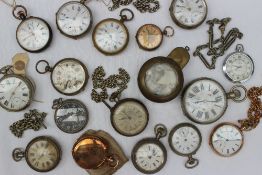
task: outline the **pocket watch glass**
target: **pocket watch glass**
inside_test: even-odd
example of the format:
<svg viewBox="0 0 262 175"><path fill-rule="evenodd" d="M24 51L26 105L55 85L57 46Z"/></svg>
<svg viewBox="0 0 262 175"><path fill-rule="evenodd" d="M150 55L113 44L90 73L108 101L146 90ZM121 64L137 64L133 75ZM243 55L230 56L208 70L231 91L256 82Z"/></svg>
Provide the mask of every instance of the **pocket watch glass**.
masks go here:
<svg viewBox="0 0 262 175"><path fill-rule="evenodd" d="M132 100L127 100L123 102L122 102L114 108L114 110L112 114L112 123L115 129L121 134L127 136L133 136L137 135L143 131L146 127L148 122L148 112L144 105L143 105L139 102Z"/></svg>
<svg viewBox="0 0 262 175"><path fill-rule="evenodd" d="M179 25L184 28L193 28L198 26L202 23L203 23L206 18L207 14L207 6L205 0L174 0L174 2L172 4L173 11L171 11L173 17L176 22Z"/></svg>
<svg viewBox="0 0 262 175"><path fill-rule="evenodd" d="M146 86L151 93L158 96L167 96L173 93L176 88L178 85L178 76L176 72L173 67L166 63L157 63L159 64L154 64L146 71L145 82Z"/></svg>
<svg viewBox="0 0 262 175"><path fill-rule="evenodd" d="M227 107L227 99L225 91L221 85L217 82L214 80L206 78L202 78L204 79L199 79L192 82L186 89L183 95L182 102L183 109L185 113L189 118L195 122L202 124L207 124L212 123L218 120L224 113Z"/></svg>
<svg viewBox="0 0 262 175"><path fill-rule="evenodd" d="M85 86L87 82L88 77L86 68L82 63L77 60L73 59L64 59L56 64L53 69L51 77L52 81L53 86L54 84L55 89L59 91L61 93L67 95L74 95L80 92Z"/></svg>
<svg viewBox="0 0 262 175"><path fill-rule="evenodd" d="M227 157L231 156L237 153L242 148L244 137L243 139L243 135L240 129L236 126L232 124L222 124L215 128L211 136L210 141L211 145L215 152L222 156Z"/></svg>
<svg viewBox="0 0 262 175"><path fill-rule="evenodd" d="M161 29L155 25L151 24L146 24L139 29L137 33L137 40L139 44L143 49L152 50L153 50L160 46L161 42L162 42L163 36Z"/></svg>
<svg viewBox="0 0 262 175"><path fill-rule="evenodd" d="M58 164L60 160L60 149L58 145L52 140L48 138L44 137L39 137L30 142L26 150L26 160L30 167L37 171L42 172L46 172L51 170L55 168Z"/></svg>
<svg viewBox="0 0 262 175"><path fill-rule="evenodd" d="M73 1L66 3L62 6L60 8L57 13L56 19L57 21L57 25L60 31L66 35L70 36L75 37L79 36L87 32L91 25L92 21L92 17L91 12L88 7L83 4L79 2Z"/></svg>
<svg viewBox="0 0 262 175"><path fill-rule="evenodd" d="M80 131L87 125L88 119L88 112L84 104L77 100L66 100L62 102L62 103L58 108L56 111L55 116L55 122L59 129L67 133L76 133Z"/></svg>
<svg viewBox="0 0 262 175"><path fill-rule="evenodd" d="M252 60L249 56L245 54L240 52L236 52L236 53L230 55L225 61L223 68L223 70L226 74L228 79L234 82L244 82L250 79L254 71L254 64Z"/></svg>
<svg viewBox="0 0 262 175"><path fill-rule="evenodd" d="M9 76L2 78L0 81L0 105L4 108L11 111L19 111L27 107L29 104L31 100L33 92L32 86L24 79L17 76Z"/></svg>
<svg viewBox="0 0 262 175"><path fill-rule="evenodd" d="M128 32L126 27L119 20L111 19L107 19L102 21L95 27L93 35L93 39L94 43L98 50L105 54L116 54L122 51L126 46L128 42Z"/></svg>
<svg viewBox="0 0 262 175"><path fill-rule="evenodd" d="M30 52L35 52L39 51L43 49L50 43L51 37L51 30L48 24L43 20L39 18L34 17L30 17L25 20L21 22L17 29L17 34L16 34L19 45L24 49Z"/></svg>

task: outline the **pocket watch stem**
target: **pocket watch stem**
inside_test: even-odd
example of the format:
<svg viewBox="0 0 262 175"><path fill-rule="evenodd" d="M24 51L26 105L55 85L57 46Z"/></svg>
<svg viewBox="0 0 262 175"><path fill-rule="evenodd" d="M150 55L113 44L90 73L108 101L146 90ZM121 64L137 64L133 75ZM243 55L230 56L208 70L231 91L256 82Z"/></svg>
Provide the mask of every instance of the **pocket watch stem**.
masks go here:
<svg viewBox="0 0 262 175"><path fill-rule="evenodd" d="M191 169L197 166L198 166L199 162L199 160L192 157L192 155L189 155L188 158L187 162L186 160L185 166L186 168Z"/></svg>
<svg viewBox="0 0 262 175"><path fill-rule="evenodd" d="M161 124L157 124L154 129L156 135L156 139L159 140L161 138L165 137L167 134L167 129L165 125Z"/></svg>
<svg viewBox="0 0 262 175"><path fill-rule="evenodd" d="M17 162L23 160L21 159L25 157L25 152L20 148L15 148L12 153L13 160Z"/></svg>

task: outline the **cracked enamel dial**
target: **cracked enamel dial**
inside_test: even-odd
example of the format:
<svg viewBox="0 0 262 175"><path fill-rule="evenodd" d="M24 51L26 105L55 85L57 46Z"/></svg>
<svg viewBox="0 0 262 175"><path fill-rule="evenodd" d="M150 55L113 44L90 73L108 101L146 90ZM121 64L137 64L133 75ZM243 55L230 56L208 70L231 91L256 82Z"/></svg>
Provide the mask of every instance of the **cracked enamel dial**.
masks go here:
<svg viewBox="0 0 262 175"><path fill-rule="evenodd" d="M108 19L101 21L95 28L93 34L93 40L94 44L99 51L107 55L112 55L117 54L124 50L127 45L129 36L128 31L124 24L118 20L114 19Z"/></svg>
<svg viewBox="0 0 262 175"><path fill-rule="evenodd" d="M222 123L216 127L211 135L210 140L211 147L213 148L215 152L222 156L227 157L231 156L239 152L242 147L244 138L243 137L242 131L236 126L232 124L228 123Z"/></svg>
<svg viewBox="0 0 262 175"><path fill-rule="evenodd" d="M9 75L5 77L3 77L0 81L0 105L5 109L11 111L20 111L27 107L30 103L34 92L34 88L32 84L28 79L18 76L13 75Z"/></svg>
<svg viewBox="0 0 262 175"><path fill-rule="evenodd" d="M74 1L71 1L61 6L57 13L56 17L58 29L64 34L67 36L72 37L77 37L84 34L88 31L92 24L92 16L91 12L87 6L86 6L82 3Z"/></svg>
<svg viewBox="0 0 262 175"><path fill-rule="evenodd" d="M207 78L202 78L194 81L185 89L182 100L182 107L187 117L193 121L202 124L207 124L212 123L218 120L224 113L227 107L227 100L226 93L222 86L217 82L214 80Z"/></svg>
<svg viewBox="0 0 262 175"><path fill-rule="evenodd" d="M59 145L53 140L47 137L38 137L31 141L27 147L26 152L26 160L30 167L37 171L42 172L46 172L51 170L55 168L58 164L60 160L61 154Z"/></svg>
<svg viewBox="0 0 262 175"><path fill-rule="evenodd" d="M56 90L63 94L68 95L74 95L78 93L82 90L83 90L87 82L88 78L87 70L85 66L79 61L78 60L69 58L70 59L64 59L58 62L54 67L51 75L52 83Z"/></svg>
<svg viewBox="0 0 262 175"><path fill-rule="evenodd" d="M205 1L206 0L174 0L171 6L170 12L173 19L180 27L191 29L196 27L203 23L206 18L207 14L207 5Z"/></svg>
<svg viewBox="0 0 262 175"><path fill-rule="evenodd" d="M20 46L24 49L30 52L38 52L46 48L49 44L51 40L52 36L51 28L50 27L43 19L35 17L30 17L21 22L21 23L18 27L16 32L17 40Z"/></svg>
<svg viewBox="0 0 262 175"><path fill-rule="evenodd" d="M117 131L121 134L127 136L133 136L137 135L143 131L146 127L149 119L148 112L145 106L141 103L135 100L124 100L114 108L111 119L112 119L112 124Z"/></svg>

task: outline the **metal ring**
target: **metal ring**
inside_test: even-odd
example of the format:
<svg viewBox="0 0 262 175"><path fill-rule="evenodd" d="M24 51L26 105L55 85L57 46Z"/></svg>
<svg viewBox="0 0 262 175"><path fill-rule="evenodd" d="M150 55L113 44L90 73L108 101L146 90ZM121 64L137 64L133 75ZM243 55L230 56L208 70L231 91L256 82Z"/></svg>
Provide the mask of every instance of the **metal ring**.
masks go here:
<svg viewBox="0 0 262 175"><path fill-rule="evenodd" d="M247 89L242 85L236 85L232 87L230 91L233 92L237 90L238 91L241 93L242 92L237 89L239 88L243 90L244 90L244 94L243 98L241 98L241 94L239 98L238 97L232 98L233 101L237 103L240 103L246 100L247 96Z"/></svg>
<svg viewBox="0 0 262 175"><path fill-rule="evenodd" d="M191 157L188 157L190 158L186 161L185 166L186 168L191 169L199 165L199 160Z"/></svg>
<svg viewBox="0 0 262 175"><path fill-rule="evenodd" d="M170 26L166 26L164 29L163 34L168 37L170 37L174 36L175 32L174 28Z"/></svg>
<svg viewBox="0 0 262 175"><path fill-rule="evenodd" d="M184 48L188 51L190 51L190 47L188 46L187 46Z"/></svg>
<svg viewBox="0 0 262 175"><path fill-rule="evenodd" d="M15 162L21 161L24 156L24 153L22 149L20 148L15 148L12 153L13 160L17 161Z"/></svg>
<svg viewBox="0 0 262 175"><path fill-rule="evenodd" d="M44 74L50 71L51 70L51 66L50 68L49 63L45 60L41 60L37 62L35 67L36 71L40 74ZM38 68L38 65L41 63L45 63L46 65L45 70L44 71L40 71Z"/></svg>
<svg viewBox="0 0 262 175"><path fill-rule="evenodd" d="M241 44L237 44L236 49L237 52L243 52L244 50L244 46Z"/></svg>
<svg viewBox="0 0 262 175"><path fill-rule="evenodd" d="M116 155L112 155L107 158L108 164L110 167L115 168L119 165L119 157Z"/></svg>
<svg viewBox="0 0 262 175"><path fill-rule="evenodd" d="M27 10L24 6L20 5L15 5L17 6L14 6L12 13L15 18L19 20L24 20L26 18L27 14ZM17 10L20 8L22 10Z"/></svg>
<svg viewBox="0 0 262 175"><path fill-rule="evenodd" d="M157 124L154 128L154 131L156 135L157 139L159 139L165 137L167 134L167 129L165 125L161 124Z"/></svg>
<svg viewBox="0 0 262 175"><path fill-rule="evenodd" d="M123 21L130 21L134 18L134 14L133 11L127 8L125 8L120 11L120 16ZM131 15L131 16L129 19L128 16L123 13L125 12L129 12Z"/></svg>

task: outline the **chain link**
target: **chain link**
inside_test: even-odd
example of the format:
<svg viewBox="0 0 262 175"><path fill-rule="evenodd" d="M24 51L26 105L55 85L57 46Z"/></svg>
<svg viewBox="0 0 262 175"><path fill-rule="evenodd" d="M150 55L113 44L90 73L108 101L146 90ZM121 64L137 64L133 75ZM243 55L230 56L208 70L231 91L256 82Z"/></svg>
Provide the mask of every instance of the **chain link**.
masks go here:
<svg viewBox="0 0 262 175"><path fill-rule="evenodd" d="M6 75L9 74L14 74L13 67L12 65L8 65L3 67L0 69L0 74Z"/></svg>
<svg viewBox="0 0 262 175"><path fill-rule="evenodd" d="M110 7L109 8L110 11L113 11L117 9L121 6L126 6L132 3L133 0L112 0L113 5Z"/></svg>

